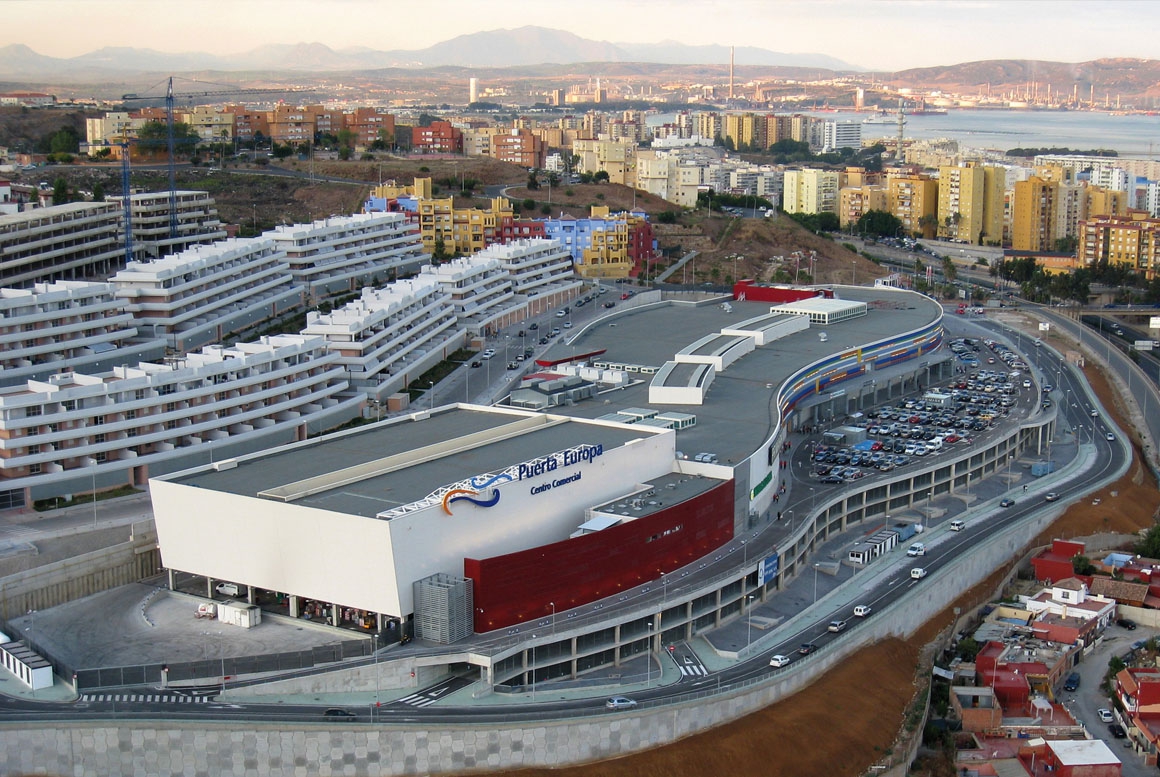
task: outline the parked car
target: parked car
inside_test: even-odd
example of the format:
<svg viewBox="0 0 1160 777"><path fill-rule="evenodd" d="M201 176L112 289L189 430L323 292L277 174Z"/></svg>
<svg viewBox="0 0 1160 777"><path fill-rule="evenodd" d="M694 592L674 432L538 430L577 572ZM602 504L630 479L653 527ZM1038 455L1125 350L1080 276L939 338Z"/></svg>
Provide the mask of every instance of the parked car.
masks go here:
<svg viewBox="0 0 1160 777"><path fill-rule="evenodd" d="M612 710L632 709L636 707L638 703L634 700L623 696L615 696L610 698L606 702L606 708Z"/></svg>
<svg viewBox="0 0 1160 777"><path fill-rule="evenodd" d="M1101 721L1105 723L1110 723L1114 721L1113 713L1108 709L1102 708L1098 710L1098 715Z"/></svg>
<svg viewBox="0 0 1160 777"><path fill-rule="evenodd" d="M1129 619L1125 618L1120 618L1116 620L1116 624L1122 628L1129 630L1134 630L1137 628L1137 624L1133 621Z"/></svg>
<svg viewBox="0 0 1160 777"><path fill-rule="evenodd" d="M1127 735L1125 729L1117 723L1112 723L1108 725L1109 732L1115 739L1124 739Z"/></svg>
<svg viewBox="0 0 1160 777"><path fill-rule="evenodd" d="M789 656L779 654L773 655L770 660L770 666L776 668L781 668L790 664L792 660Z"/></svg>
<svg viewBox="0 0 1160 777"><path fill-rule="evenodd" d="M1076 691L1080 685L1080 675L1076 672L1071 672L1065 680L1064 690L1069 691Z"/></svg>

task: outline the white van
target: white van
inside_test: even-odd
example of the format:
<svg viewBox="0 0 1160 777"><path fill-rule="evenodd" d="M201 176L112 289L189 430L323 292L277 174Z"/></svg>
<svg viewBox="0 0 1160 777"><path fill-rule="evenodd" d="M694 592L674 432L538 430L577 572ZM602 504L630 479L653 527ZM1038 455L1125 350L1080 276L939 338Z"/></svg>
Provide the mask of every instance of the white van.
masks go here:
<svg viewBox="0 0 1160 777"><path fill-rule="evenodd" d="M911 557L924 556L926 553L926 549L924 543L920 542L915 542L907 549L907 555Z"/></svg>
<svg viewBox="0 0 1160 777"><path fill-rule="evenodd" d="M965 527L965 522L957 519L952 521L949 525L950 530L955 531L962 531Z"/></svg>
<svg viewBox="0 0 1160 777"><path fill-rule="evenodd" d="M859 605L854 608L853 612L854 616L859 617L865 617L869 615L871 611L871 607L868 605Z"/></svg>
<svg viewBox="0 0 1160 777"><path fill-rule="evenodd" d="M240 595L241 589L237 584L224 582L218 584L215 589L220 595L236 597Z"/></svg>

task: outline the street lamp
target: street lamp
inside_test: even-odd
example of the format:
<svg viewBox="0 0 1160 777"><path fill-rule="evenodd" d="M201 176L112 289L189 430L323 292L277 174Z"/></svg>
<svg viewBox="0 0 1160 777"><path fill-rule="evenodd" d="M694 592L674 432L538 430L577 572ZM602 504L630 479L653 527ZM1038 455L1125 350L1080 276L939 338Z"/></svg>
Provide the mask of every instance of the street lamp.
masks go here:
<svg viewBox="0 0 1160 777"><path fill-rule="evenodd" d="M555 627L556 607L554 602L549 602L549 606L551 607L552 613L552 620L551 625L553 635L555 631Z"/></svg>
<svg viewBox="0 0 1160 777"><path fill-rule="evenodd" d="M429 409L433 411L434 397L434 390L433 392L434 381L429 379L429 390L430 398Z"/></svg>
<svg viewBox="0 0 1160 777"><path fill-rule="evenodd" d="M786 511L790 519L791 524L790 529L791 535L793 531L794 519L794 510L790 509Z"/></svg>
<svg viewBox="0 0 1160 777"><path fill-rule="evenodd" d="M746 652L748 655L751 644L752 612L751 607L753 599L756 598L752 595L747 595L747 633Z"/></svg>
<svg viewBox="0 0 1160 777"><path fill-rule="evenodd" d="M654 625L651 618L647 625L649 633L648 640L648 646L646 650L646 688L651 688L651 665L653 646L653 631Z"/></svg>
<svg viewBox="0 0 1160 777"><path fill-rule="evenodd" d="M94 531L97 527L97 503L96 472L98 464L96 458L88 458L86 463L91 467L92 483L92 492L91 497L92 501L93 525Z"/></svg>
<svg viewBox="0 0 1160 777"><path fill-rule="evenodd" d="M531 675L531 698L534 703L535 697L535 668L536 664L535 655L535 644L533 641L532 648ZM535 640L538 635L533 634L531 639Z"/></svg>
<svg viewBox="0 0 1160 777"><path fill-rule="evenodd" d="M817 582L818 564L814 562L813 566L814 574L814 582L813 601L816 605L817 597Z"/></svg>

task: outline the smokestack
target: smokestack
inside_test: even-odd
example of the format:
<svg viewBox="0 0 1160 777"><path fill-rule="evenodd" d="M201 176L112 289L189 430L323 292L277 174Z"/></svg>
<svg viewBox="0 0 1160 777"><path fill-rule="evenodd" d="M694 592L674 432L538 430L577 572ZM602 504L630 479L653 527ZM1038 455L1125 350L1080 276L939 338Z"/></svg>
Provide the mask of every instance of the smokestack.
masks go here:
<svg viewBox="0 0 1160 777"><path fill-rule="evenodd" d="M731 45L730 50L729 84L729 100L732 101L734 97L734 58L735 48Z"/></svg>

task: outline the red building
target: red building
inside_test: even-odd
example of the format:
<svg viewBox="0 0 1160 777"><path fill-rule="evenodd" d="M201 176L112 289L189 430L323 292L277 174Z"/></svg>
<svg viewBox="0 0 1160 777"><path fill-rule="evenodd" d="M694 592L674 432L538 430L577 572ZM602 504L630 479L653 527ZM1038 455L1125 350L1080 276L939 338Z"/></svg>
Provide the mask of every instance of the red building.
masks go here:
<svg viewBox="0 0 1160 777"><path fill-rule="evenodd" d="M733 484L730 480L690 499L649 515L588 534L522 551L484 559L464 558L464 576L473 580L476 632L486 632L573 608L661 578L664 573L679 568L730 541L733 536Z"/></svg>
<svg viewBox="0 0 1160 777"><path fill-rule="evenodd" d="M1075 556L1084 554L1085 546L1082 542L1078 542L1055 539L1052 543L1051 547L1032 559L1032 563L1037 581L1047 584L1064 580L1075 576L1072 560Z"/></svg>
<svg viewBox="0 0 1160 777"><path fill-rule="evenodd" d="M633 214L639 218L629 218L628 254L634 264L629 274L633 277L649 275L648 271L649 263L655 258L656 250L656 239L650 223L645 213Z"/></svg>
<svg viewBox="0 0 1160 777"><path fill-rule="evenodd" d="M1034 775L1046 774L1052 777L1121 777L1122 763L1110 749L1105 742L1099 739L1089 740L1049 740L1044 743L1042 752L1039 759L1031 759L1035 766ZM1021 759L1026 765L1029 759L1025 755Z"/></svg>
<svg viewBox="0 0 1160 777"><path fill-rule="evenodd" d="M547 237L543 220L517 219L507 216L503 216L498 227L498 241L505 244L516 240Z"/></svg>
<svg viewBox="0 0 1160 777"><path fill-rule="evenodd" d="M412 149L415 153L424 154L451 153L462 153L463 143L461 131L445 121L435 121L428 127L415 127L412 132Z"/></svg>
<svg viewBox="0 0 1160 777"><path fill-rule="evenodd" d="M751 279L738 280L734 285L733 294L735 299L782 304L818 297L833 299L834 295L833 290L808 287L800 287L757 283Z"/></svg>

